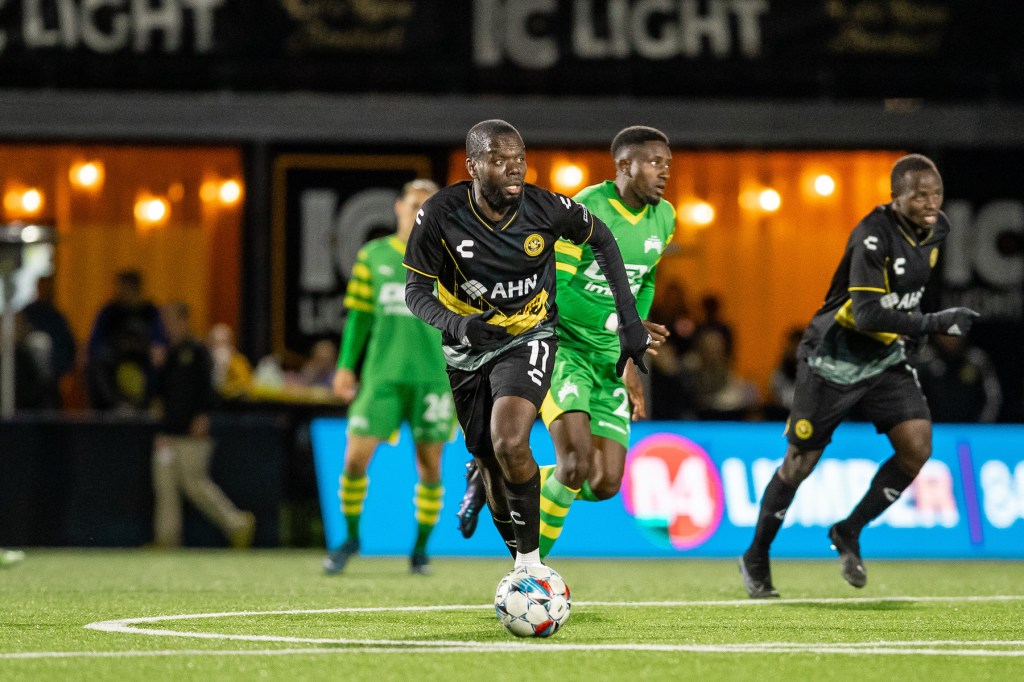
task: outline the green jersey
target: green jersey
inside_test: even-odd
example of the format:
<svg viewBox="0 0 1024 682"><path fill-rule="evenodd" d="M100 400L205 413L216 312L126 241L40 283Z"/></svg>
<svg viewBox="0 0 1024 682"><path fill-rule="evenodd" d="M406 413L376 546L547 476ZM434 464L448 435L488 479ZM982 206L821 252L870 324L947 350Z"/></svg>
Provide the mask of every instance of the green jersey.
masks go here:
<svg viewBox="0 0 1024 682"><path fill-rule="evenodd" d="M413 315L405 304L405 269L402 265L406 244L393 235L369 241L360 251L345 293L344 305L349 311L344 330L338 364L339 369L354 369L365 347L366 356L362 371L362 383L391 382L405 384L438 382L447 383L444 358L441 349L440 332Z"/></svg>
<svg viewBox="0 0 1024 682"><path fill-rule="evenodd" d="M556 245L558 327L559 347L598 355L605 360L616 361L620 353L616 330L608 324L609 317L615 312L614 299L589 245L578 246L561 239ZM675 230L676 213L674 208L666 199L635 211L622 202L613 181L583 188L574 198L607 224L617 242L641 318L647 318L653 299L656 267Z"/></svg>

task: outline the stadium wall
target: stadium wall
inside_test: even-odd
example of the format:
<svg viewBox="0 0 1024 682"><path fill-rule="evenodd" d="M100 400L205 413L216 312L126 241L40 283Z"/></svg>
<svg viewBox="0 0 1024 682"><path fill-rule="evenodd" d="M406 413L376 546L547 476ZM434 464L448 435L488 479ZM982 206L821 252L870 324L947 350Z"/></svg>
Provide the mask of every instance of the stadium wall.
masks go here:
<svg viewBox="0 0 1024 682"><path fill-rule="evenodd" d="M579 502L573 506L553 557L733 557L743 552L752 536L762 492L785 452L782 423L645 422L634 425L621 493L601 504ZM934 454L910 489L862 535L862 550L867 557L892 558L1024 559L1024 426L935 425ZM880 462L892 451L887 441L868 424L852 423L841 426L820 465L800 490L772 550L775 557L809 558L832 557L826 529L849 512L867 487ZM397 444L381 446L368 472L371 482L362 520L361 540L363 554L404 555L410 551L416 528L413 518L414 455L410 434L404 430ZM501 539L485 517L470 541L460 537L454 515L463 492L464 463L468 456L460 435L445 451L442 475L446 488L441 521L432 536L430 550L435 555L500 556L505 552ZM343 542L345 525L339 509L338 491L345 441L345 419L319 419L312 423L313 447L327 543L330 548ZM542 425L536 425L531 439L536 459L543 464L555 461L551 441Z"/></svg>

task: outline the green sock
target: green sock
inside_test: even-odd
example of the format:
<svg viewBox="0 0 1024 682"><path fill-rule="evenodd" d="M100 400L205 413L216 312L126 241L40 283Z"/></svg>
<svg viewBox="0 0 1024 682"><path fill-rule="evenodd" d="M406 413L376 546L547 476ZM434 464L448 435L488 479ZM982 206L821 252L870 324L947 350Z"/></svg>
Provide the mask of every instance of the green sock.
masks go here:
<svg viewBox="0 0 1024 682"><path fill-rule="evenodd" d="M559 482L555 476L549 475L546 479L541 489L540 512L540 555L542 560L546 557L559 537L571 505L579 490L570 488Z"/></svg>
<svg viewBox="0 0 1024 682"><path fill-rule="evenodd" d="M340 480L341 484L339 495L341 503L341 510L345 518L347 526L347 539L357 542L359 541L359 525L364 503L368 490L369 480L367 476L356 478L350 478L343 473Z"/></svg>
<svg viewBox="0 0 1024 682"><path fill-rule="evenodd" d="M539 466L540 475L541 477L540 482L542 489L548 479L553 473L555 469L555 465L545 465L543 466Z"/></svg>
<svg viewBox="0 0 1024 682"><path fill-rule="evenodd" d="M438 522L443 503L444 488L440 482L432 483L425 483L419 482L415 488L414 504L416 511L415 516L418 526L417 537L413 552L424 552L430 535L432 531Z"/></svg>
<svg viewBox="0 0 1024 682"><path fill-rule="evenodd" d="M585 481L576 496L576 499L592 502L597 502L602 501L593 492L590 487L589 482Z"/></svg>

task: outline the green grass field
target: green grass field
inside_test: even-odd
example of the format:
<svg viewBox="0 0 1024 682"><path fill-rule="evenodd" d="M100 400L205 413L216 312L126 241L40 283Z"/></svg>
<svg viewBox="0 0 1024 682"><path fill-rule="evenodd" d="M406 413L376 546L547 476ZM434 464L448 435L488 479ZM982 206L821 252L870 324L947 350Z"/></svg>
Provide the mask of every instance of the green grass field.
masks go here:
<svg viewBox="0 0 1024 682"><path fill-rule="evenodd" d="M434 559L432 577L410 576L404 558L357 558L342 576L326 577L320 571L321 553L309 551L30 551L24 563L0 572L0 680L249 680L259 678L298 680L592 680L943 680L1024 680L1024 562L868 562L869 585L860 591L844 584L833 561L778 561L773 572L783 600L766 603L745 599L734 561L680 560L552 560L572 588L574 605L567 626L549 640L517 640L504 632L490 607L494 587L510 565L498 559Z"/></svg>

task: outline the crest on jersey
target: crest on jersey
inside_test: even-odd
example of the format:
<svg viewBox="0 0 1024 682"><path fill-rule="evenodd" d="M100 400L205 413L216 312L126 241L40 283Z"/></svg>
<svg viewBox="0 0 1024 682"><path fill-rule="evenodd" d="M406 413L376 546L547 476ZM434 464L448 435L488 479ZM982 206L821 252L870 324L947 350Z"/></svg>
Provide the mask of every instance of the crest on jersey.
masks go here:
<svg viewBox="0 0 1024 682"><path fill-rule="evenodd" d="M929 259L930 267L934 268L936 264L938 259L939 251L938 247L933 247L930 253Z"/></svg>
<svg viewBox="0 0 1024 682"><path fill-rule="evenodd" d="M524 250L527 255L534 257L538 255L542 252L545 245L545 242L542 236L536 233L533 233L527 237L524 243Z"/></svg>

